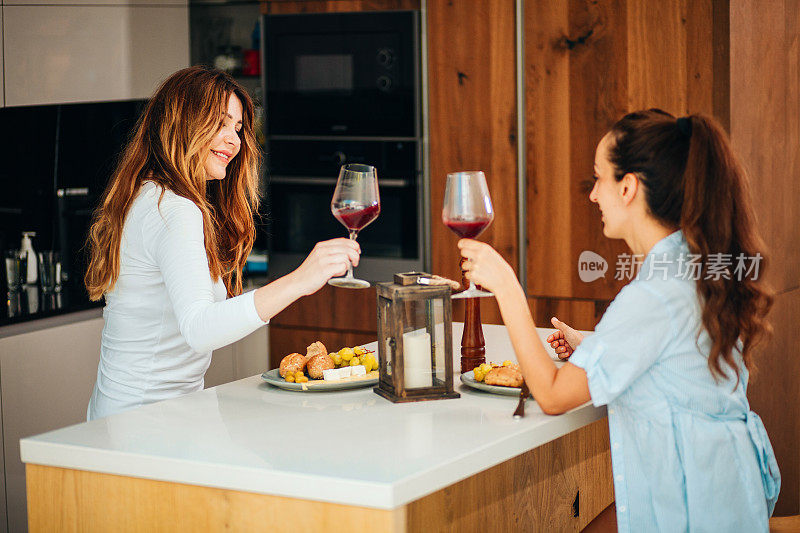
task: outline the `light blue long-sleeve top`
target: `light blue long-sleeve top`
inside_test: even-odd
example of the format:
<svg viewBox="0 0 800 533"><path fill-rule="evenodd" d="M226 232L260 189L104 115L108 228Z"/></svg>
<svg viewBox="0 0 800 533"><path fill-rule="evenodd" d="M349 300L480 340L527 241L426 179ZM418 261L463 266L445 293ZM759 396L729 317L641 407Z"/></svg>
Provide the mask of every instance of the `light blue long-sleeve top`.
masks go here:
<svg viewBox="0 0 800 533"><path fill-rule="evenodd" d="M635 279L620 291L597 326L595 333L585 338L569 360L586 371L593 405L607 405L618 525L619 532L766 532L780 486L780 473L762 421L750 408L746 395L748 374L737 351L736 355L741 369L739 383L731 370L728 378L715 382L707 364L712 340L702 328L701 311L694 278L683 275L689 250L682 232L678 231L659 241L645 258Z"/></svg>

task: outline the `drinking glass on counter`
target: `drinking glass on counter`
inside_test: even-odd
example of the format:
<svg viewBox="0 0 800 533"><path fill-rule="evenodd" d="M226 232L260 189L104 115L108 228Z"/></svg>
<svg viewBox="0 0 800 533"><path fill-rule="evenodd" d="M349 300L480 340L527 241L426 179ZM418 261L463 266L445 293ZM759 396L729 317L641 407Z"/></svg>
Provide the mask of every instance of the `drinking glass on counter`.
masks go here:
<svg viewBox="0 0 800 533"><path fill-rule="evenodd" d="M27 251L17 250L7 250L4 255L7 285L8 291L18 291L25 282L27 273Z"/></svg>
<svg viewBox="0 0 800 533"><path fill-rule="evenodd" d="M380 212L380 201L375 167L362 164L346 164L341 167L336 187L331 204L331 210L334 217L348 229L350 239L355 241L359 231L376 219ZM347 288L369 288L370 282L354 278L351 264L345 277L333 278L328 281L330 285Z"/></svg>
<svg viewBox="0 0 800 533"><path fill-rule="evenodd" d="M47 293L55 291L60 289L61 281L61 264L59 252L54 251L44 251L38 253L39 263L39 278L43 292Z"/></svg>
<svg viewBox="0 0 800 533"><path fill-rule="evenodd" d="M494 218L493 209L484 173L479 171L448 173L447 178L442 217L444 224L461 238L475 239L479 235L490 225ZM494 296L490 292L479 290L471 280L468 289L452 296L452 298L467 298L485 296Z"/></svg>

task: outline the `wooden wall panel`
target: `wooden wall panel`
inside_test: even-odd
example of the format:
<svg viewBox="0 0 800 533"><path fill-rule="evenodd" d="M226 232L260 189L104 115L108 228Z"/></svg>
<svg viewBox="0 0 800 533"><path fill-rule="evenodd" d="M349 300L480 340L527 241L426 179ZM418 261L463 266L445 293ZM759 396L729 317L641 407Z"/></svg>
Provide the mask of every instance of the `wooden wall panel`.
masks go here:
<svg viewBox="0 0 800 533"><path fill-rule="evenodd" d="M377 330L377 319L376 312L377 306L376 291L374 287L358 290L338 288L326 285L316 293L302 298L285 309L271 320L271 324L275 325L310 328L333 329L368 332Z"/></svg>
<svg viewBox="0 0 800 533"><path fill-rule="evenodd" d="M517 176L516 152L515 53L515 8L513 0L486 2L479 0L429 0L427 4L428 26L430 155L432 268L433 272L456 279L460 277L457 237L440 222L447 173L462 170L484 170L495 209L495 221L479 239L491 244L516 268L518 263L516 190Z"/></svg>
<svg viewBox="0 0 800 533"><path fill-rule="evenodd" d="M527 301L537 327L551 328L550 318L554 316L576 329L593 330L610 302L606 300L535 297L528 296ZM492 298L481 298L481 320L483 324L503 324L502 318L496 300ZM453 300L453 319L457 322L464 322L464 300Z"/></svg>
<svg viewBox="0 0 800 533"><path fill-rule="evenodd" d="M598 208L588 200L595 147L610 126L626 112L656 106L681 116L689 112L713 113L716 105L725 110L715 93L714 62L724 55L724 49L717 45L714 16L720 0L656 2L641 0L572 0L568 3L529 2L525 3L526 105L526 151L528 195L528 294L532 296L610 300L626 282L615 278L617 257L628 250L623 242L604 238ZM605 277L586 284L579 279L577 268L578 257L583 250L595 251L607 260L610 267Z"/></svg>
<svg viewBox="0 0 800 533"><path fill-rule="evenodd" d="M403 10L420 9L420 0L262 0L261 13L270 14L278 14L324 12L347 12L393 10Z"/></svg>
<svg viewBox="0 0 800 533"><path fill-rule="evenodd" d="M573 279L569 274L571 263L571 240L573 221L571 206L573 194L570 177L572 164L571 123L568 118L571 114L569 57L570 51L566 37L569 33L569 2L525 2L525 46L526 108L525 121L526 135L527 237L529 249L527 253L527 290L529 294L571 295Z"/></svg>
<svg viewBox="0 0 800 533"><path fill-rule="evenodd" d="M752 380L749 392L752 406L762 417L776 452L783 479L775 515L796 514L800 511L800 459L796 446L800 439L800 390L800 355L794 335L800 316L800 251L796 243L800 240L800 183L800 37L800 2L793 0L762 2L755 0L736 0L730 6L730 132L734 147L749 172L759 222L771 252L771 266L767 278L780 293L771 317L776 334L762 351L759 371Z"/></svg>
<svg viewBox="0 0 800 533"><path fill-rule="evenodd" d="M796 223L800 218L800 129L800 82L798 49L800 8L797 1L763 3L743 0L731 4L731 135L734 147L749 171L760 224L774 260L768 279L778 291L800 286L800 226Z"/></svg>
<svg viewBox="0 0 800 533"><path fill-rule="evenodd" d="M577 278L577 259L583 250L598 252L613 265L620 246L603 238L598 209L588 199L596 143L626 106L626 11L624 0L595 2L572 0L567 8L550 6L545 2L527 2L525 11L526 103L526 135L528 199L528 293L532 296L597 298L612 298L619 288L611 275L587 284ZM542 102L543 97L555 101L555 107Z"/></svg>
<svg viewBox="0 0 800 533"><path fill-rule="evenodd" d="M794 290L778 296L770 318L775 330L772 338L756 360L759 369L751 378L748 391L752 409L761 416L774 449L782 476L781 493L775 509L775 516L799 514L800 510L800 456L797 444L800 437L800 414L797 409L800 396L800 355L797 348L796 332L800 313L800 290Z"/></svg>

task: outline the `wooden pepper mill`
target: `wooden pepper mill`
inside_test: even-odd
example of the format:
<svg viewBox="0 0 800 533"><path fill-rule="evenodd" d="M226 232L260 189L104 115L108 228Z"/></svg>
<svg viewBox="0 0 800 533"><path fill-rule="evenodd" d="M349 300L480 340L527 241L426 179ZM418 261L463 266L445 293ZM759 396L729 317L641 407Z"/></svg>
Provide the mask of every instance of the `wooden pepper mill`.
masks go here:
<svg viewBox="0 0 800 533"><path fill-rule="evenodd" d="M472 370L476 367L485 362L485 342L482 329L480 309L480 298L465 298L465 314L464 327L461 344L461 374ZM464 276L463 263L465 259L461 258L462 270L462 284L467 287L470 283Z"/></svg>

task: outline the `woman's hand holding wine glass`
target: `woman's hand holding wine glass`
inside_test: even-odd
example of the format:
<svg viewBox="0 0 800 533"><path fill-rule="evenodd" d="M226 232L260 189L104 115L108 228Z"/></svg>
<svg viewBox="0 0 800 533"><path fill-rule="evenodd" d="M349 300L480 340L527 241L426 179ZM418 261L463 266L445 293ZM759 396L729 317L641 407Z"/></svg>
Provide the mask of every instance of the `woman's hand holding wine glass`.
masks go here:
<svg viewBox="0 0 800 533"><path fill-rule="evenodd" d="M515 287L519 285L514 270L491 245L470 239L462 239L457 243L462 256L465 260L462 264L466 277L470 282L471 287L477 284L490 291L495 295L502 293L509 287Z"/></svg>
<svg viewBox="0 0 800 533"><path fill-rule="evenodd" d="M459 245L467 239L474 239L490 225L494 218L493 209L486 182L484 173L480 171L451 173L447 175L446 187L442 217L444 224L461 238ZM470 282L468 289L453 296L453 298L466 298L482 296L492 296L492 294L477 289L475 282L487 288L491 287L480 282L472 274L467 276ZM470 241L477 245L482 244L475 241ZM461 267L466 271L466 266Z"/></svg>
<svg viewBox="0 0 800 533"><path fill-rule="evenodd" d="M302 296L312 294L322 287L334 276L340 276L346 273L348 269L358 265L361 251L360 247L356 241L345 238L337 238L325 241L318 242L303 262L292 274Z"/></svg>

